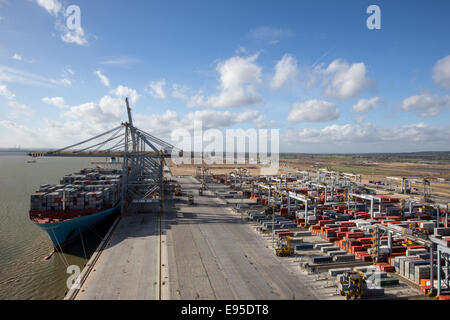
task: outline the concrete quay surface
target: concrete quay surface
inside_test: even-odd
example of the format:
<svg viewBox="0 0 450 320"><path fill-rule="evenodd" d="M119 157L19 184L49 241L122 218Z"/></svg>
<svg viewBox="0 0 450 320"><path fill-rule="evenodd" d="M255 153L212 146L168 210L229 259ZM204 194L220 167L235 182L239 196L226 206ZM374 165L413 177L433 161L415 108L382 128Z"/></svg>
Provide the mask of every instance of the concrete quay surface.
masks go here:
<svg viewBox="0 0 450 320"><path fill-rule="evenodd" d="M104 249L75 297L77 299L207 299L211 300L236 299L262 300L267 299L320 299L315 281L298 271L298 263L294 263L292 259L276 257L266 239L256 232L251 224L241 220L241 216L231 212L231 208L224 200L217 197L209 190L204 191L203 196L198 195L200 183L191 176L174 178L182 187L183 196L166 201L164 214L160 222L158 214L135 214L127 215L121 219ZM189 205L186 196L191 191L194 195L194 205Z"/></svg>
<svg viewBox="0 0 450 320"><path fill-rule="evenodd" d="M198 195L199 182L192 177L176 178L182 187L183 192L193 192L195 204L189 207L184 199L178 202L174 202L165 215L167 230L167 244L169 260L170 299L248 299L252 300L271 299L316 299L314 293L310 288L303 284L300 273L285 266L281 258L275 256L272 249L267 247L267 242L247 223L241 220L240 216L231 212L231 208L221 199L215 197L211 191L205 191L202 197Z"/></svg>
<svg viewBox="0 0 450 320"><path fill-rule="evenodd" d="M159 283L160 266L159 243L160 236L158 215L152 214L132 214L122 218L88 276L75 297L78 300L156 300L160 298Z"/></svg>

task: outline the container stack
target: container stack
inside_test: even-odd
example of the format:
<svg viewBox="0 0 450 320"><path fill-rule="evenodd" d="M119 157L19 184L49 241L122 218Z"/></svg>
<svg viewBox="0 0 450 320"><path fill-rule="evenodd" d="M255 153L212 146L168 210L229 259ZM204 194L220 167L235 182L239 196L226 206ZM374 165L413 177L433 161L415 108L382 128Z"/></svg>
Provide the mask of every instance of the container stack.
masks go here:
<svg viewBox="0 0 450 320"><path fill-rule="evenodd" d="M42 192L36 192L35 194L31 195L31 207L30 205L31 210L38 211L46 211L47 209L47 199L46 194L48 193Z"/></svg>

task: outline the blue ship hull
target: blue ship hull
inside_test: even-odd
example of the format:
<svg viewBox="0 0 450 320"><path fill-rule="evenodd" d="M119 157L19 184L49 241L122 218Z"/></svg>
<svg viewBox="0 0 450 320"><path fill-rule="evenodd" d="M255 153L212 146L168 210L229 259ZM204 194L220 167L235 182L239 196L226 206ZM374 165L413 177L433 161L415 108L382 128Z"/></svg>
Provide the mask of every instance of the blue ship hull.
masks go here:
<svg viewBox="0 0 450 320"><path fill-rule="evenodd" d="M46 231L52 242L55 250L59 250L62 247L73 241L83 233L88 230L92 228L96 225L110 216L120 211L120 201L115 207L96 213L79 218L74 219L61 222L40 224L36 224L45 231Z"/></svg>

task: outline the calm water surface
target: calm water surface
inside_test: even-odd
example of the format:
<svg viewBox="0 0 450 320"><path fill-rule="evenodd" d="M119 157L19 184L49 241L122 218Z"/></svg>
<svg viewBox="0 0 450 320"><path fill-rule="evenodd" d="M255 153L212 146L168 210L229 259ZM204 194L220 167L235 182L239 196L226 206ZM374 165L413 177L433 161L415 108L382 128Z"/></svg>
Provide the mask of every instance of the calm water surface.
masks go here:
<svg viewBox="0 0 450 320"><path fill-rule="evenodd" d="M46 233L29 220L28 216L30 195L38 189L40 185L48 183L57 184L63 175L72 173L86 167L93 167L92 159L82 158L38 158L36 163L26 163L30 158L26 156L5 156L0 153L0 299L62 299L67 291L66 282L69 275L66 273L67 265L77 265L82 269L90 256L106 233L110 222L106 222L85 235L84 239L85 251L80 240L66 249L63 254L57 253L48 261L43 260L52 250L52 244Z"/></svg>

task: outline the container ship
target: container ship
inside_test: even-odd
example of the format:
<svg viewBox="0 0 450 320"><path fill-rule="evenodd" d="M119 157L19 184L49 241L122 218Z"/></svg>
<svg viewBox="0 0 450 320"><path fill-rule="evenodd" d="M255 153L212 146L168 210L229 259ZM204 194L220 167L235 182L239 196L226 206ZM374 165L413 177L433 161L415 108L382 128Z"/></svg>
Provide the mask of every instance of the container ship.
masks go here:
<svg viewBox="0 0 450 320"><path fill-rule="evenodd" d="M31 195L30 219L48 234L53 244L55 251L59 251L63 247L77 239L81 234L90 229L102 221L120 211L120 197L122 170L105 168L88 168L76 173L64 176L58 185L43 184L38 191Z"/></svg>

